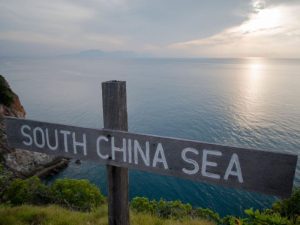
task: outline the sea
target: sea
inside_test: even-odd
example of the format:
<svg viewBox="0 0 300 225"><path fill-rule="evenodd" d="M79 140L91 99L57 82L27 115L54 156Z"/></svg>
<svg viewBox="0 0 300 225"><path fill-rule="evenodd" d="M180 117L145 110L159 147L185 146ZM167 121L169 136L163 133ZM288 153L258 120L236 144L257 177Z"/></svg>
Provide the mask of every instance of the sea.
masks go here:
<svg viewBox="0 0 300 225"><path fill-rule="evenodd" d="M94 128L103 128L102 113L101 82L111 80L122 80L127 82L127 95L129 131L141 133L181 138L232 146L270 151L291 153L300 156L300 59L277 59L255 58L223 59L148 58L119 59L107 58L59 58L26 59L22 58L0 58L0 72L9 82L12 88L18 95L26 110L28 119ZM131 199L137 196L144 196L150 199L179 200L197 207L211 208L223 216L228 214L242 216L246 208L263 209L271 206L279 198L271 196L172 177L138 171L130 170L129 193ZM100 188L103 193L107 194L106 168L102 165L83 161L78 165L73 160L67 168L52 178L48 182L64 177L89 180ZM295 187L300 187L300 164L298 161L294 182Z"/></svg>

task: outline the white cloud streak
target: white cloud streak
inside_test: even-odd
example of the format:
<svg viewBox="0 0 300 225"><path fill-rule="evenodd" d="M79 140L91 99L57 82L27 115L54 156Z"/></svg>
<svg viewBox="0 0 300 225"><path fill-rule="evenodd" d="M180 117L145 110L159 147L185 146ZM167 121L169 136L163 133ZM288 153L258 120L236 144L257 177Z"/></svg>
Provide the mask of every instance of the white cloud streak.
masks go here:
<svg viewBox="0 0 300 225"><path fill-rule="evenodd" d="M105 50L112 49L118 49L122 48L125 41L125 38L118 36L113 36L99 32L96 33L92 32L86 33L84 29L86 21L87 22L94 19L96 12L94 8L90 6L85 6L66 0L53 0L49 1L37 0L24 0L22 6L18 0L12 0L8 1L0 1L0 21L5 21L6 23L0 28L0 40L5 41L11 41L26 44L43 44L45 48L58 47L64 50L79 50L91 48L100 48ZM111 4L118 4L119 1L114 1L111 3L102 0L107 7L111 7Z"/></svg>
<svg viewBox="0 0 300 225"><path fill-rule="evenodd" d="M121 50L130 50L140 52L148 52L158 56L196 56L227 57L260 56L283 57L300 57L299 48L300 26L298 21L300 21L300 2L292 0L288 1L276 0L252 0L250 5L230 0L226 0L226 3L215 0L208 2L192 1L186 4L179 0L168 0L164 2L156 0L150 2L146 0L24 0L0 0L0 47L5 48L7 53L11 52L18 53L22 48L27 49L31 46L37 45L32 52L23 51L23 54L35 54L35 50L43 46L43 53L49 52L53 53L54 49L67 53L90 49L99 49L108 51ZM246 12L242 15L235 15L236 12Z"/></svg>
<svg viewBox="0 0 300 225"><path fill-rule="evenodd" d="M300 25L298 21L300 21L300 4L296 5L283 5L283 4L267 7L265 1L260 0L258 1L253 1L253 11L249 16L247 20L238 26L231 27L219 33L209 37L182 42L174 43L167 46L167 51L172 51L173 55L180 53L185 55L202 56L229 57L247 57L251 56L266 57L300 57Z"/></svg>

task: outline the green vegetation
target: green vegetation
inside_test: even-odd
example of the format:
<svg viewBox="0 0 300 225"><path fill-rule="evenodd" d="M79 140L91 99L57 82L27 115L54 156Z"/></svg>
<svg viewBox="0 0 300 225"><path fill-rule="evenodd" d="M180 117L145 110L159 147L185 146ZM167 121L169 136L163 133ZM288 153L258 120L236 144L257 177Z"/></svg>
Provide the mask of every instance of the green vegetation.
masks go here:
<svg viewBox="0 0 300 225"><path fill-rule="evenodd" d="M13 177L12 178L12 173L4 169L1 163L0 164L0 203L3 197L3 195L5 191L12 181Z"/></svg>
<svg viewBox="0 0 300 225"><path fill-rule="evenodd" d="M131 207L133 211L141 213L145 213L157 216L161 218L170 218L174 219L191 218L199 218L214 222L215 223L221 223L221 219L218 214L209 209L197 208L194 210L190 204L185 204L180 201L166 201L162 200L158 201L154 200L150 200L144 197L135 197L131 202Z"/></svg>
<svg viewBox="0 0 300 225"><path fill-rule="evenodd" d="M261 225L293 225L300 224L300 189L295 189L293 195L288 199L281 201L275 203L271 209L262 210L262 211L250 209L245 210L246 218L239 218L232 216L227 216L222 218L216 213L209 209L197 208L192 208L190 204L184 204L179 201L165 201L161 200L159 201L153 200L151 201L146 198L140 197L134 198L131 202L131 207L134 212L136 212L153 215L162 218L170 218L178 220L185 218L204 219L213 222L214 224L235 225L237 224L250 225L256 224Z"/></svg>
<svg viewBox="0 0 300 225"><path fill-rule="evenodd" d="M54 203L73 209L88 211L104 203L105 198L104 197L96 186L92 184L87 180L62 179L57 179L51 186L50 191L52 195L53 201Z"/></svg>
<svg viewBox="0 0 300 225"><path fill-rule="evenodd" d="M45 206L39 206L25 205L13 207L2 205L0 208L0 225L69 225L108 225L107 212L107 206L103 205L89 212L72 211L55 205ZM131 224L134 225L213 225L213 223L204 220L184 219L180 221L172 219L163 219L153 215L131 212L130 216Z"/></svg>
<svg viewBox="0 0 300 225"><path fill-rule="evenodd" d="M282 201L277 202L273 205L272 210L272 211L277 213L281 215L279 216L286 217L295 223L296 223L298 219L298 223L300 224L300 188L296 189L291 197Z"/></svg>
<svg viewBox="0 0 300 225"><path fill-rule="evenodd" d="M163 218L173 218L177 219L185 217L191 214L192 208L193 207L189 204L184 204L179 201L166 201L162 200L158 201L154 200L150 201L146 198L144 197L135 197L131 202L131 208L137 212L145 213L149 213L153 215L156 215Z"/></svg>
<svg viewBox="0 0 300 225"><path fill-rule="evenodd" d="M9 107L12 104L14 96L13 92L10 90L3 76L1 74L0 77L0 104L4 104L4 105Z"/></svg>
<svg viewBox="0 0 300 225"><path fill-rule="evenodd" d="M0 164L0 199L4 204L0 205L0 225L21 224L40 224L44 225L69 224L97 224L107 224L107 206L105 203L105 198L97 187L86 180L62 179L56 180L52 185L48 186L42 183L39 178L33 177L26 179L13 179L11 174L3 169ZM181 225L202 225L206 224L243 225L300 225L300 189L295 189L291 197L285 200L276 202L272 208L260 211L251 209L245 210L246 217L242 218L231 216L221 217L210 209L194 208L189 204L185 204L179 201L150 200L143 197L137 197L132 200L130 204L131 208L131 224Z"/></svg>
<svg viewBox="0 0 300 225"><path fill-rule="evenodd" d="M262 225L300 225L300 188L296 188L291 197L287 199L274 203L271 209L262 210L262 211L250 209L245 210L247 217L245 218L237 218L232 216L228 216L223 219L223 224L228 224L232 225L236 224L251 225L255 224Z"/></svg>
<svg viewBox="0 0 300 225"><path fill-rule="evenodd" d="M16 179L11 182L4 191L2 195L2 201L10 204L14 206L24 204L42 205L49 204L57 204L65 207L71 209L82 211L90 211L101 204L103 204L105 199L98 188L87 180L61 179L56 180L50 187L42 183L38 177L32 177L24 180L20 179Z"/></svg>
<svg viewBox="0 0 300 225"><path fill-rule="evenodd" d="M97 207L104 203L105 199L98 188L87 180L61 179L56 180L52 185L48 186L41 182L41 180L37 177L31 177L27 179L13 179L12 174L6 171L0 163L0 198L1 202L4 202L13 206L25 204L39 205L52 204L56 204L72 209L83 211L89 211L96 207Z"/></svg>
<svg viewBox="0 0 300 225"><path fill-rule="evenodd" d="M83 212L73 211L57 206L53 205L49 206L39 206L25 205L14 207L3 205L0 208L0 225L37 225L41 224L44 225L48 224L55 225L82 225L87 224L91 225L95 224L107 224L106 219L106 215L107 209L103 206L92 212Z"/></svg>
<svg viewBox="0 0 300 225"><path fill-rule="evenodd" d="M24 180L20 179L16 179L11 182L11 183L4 192L3 197L4 201L13 205L30 204L45 204L49 202L50 201L50 197L49 188L41 182L39 178L35 177L31 177L31 178Z"/></svg>

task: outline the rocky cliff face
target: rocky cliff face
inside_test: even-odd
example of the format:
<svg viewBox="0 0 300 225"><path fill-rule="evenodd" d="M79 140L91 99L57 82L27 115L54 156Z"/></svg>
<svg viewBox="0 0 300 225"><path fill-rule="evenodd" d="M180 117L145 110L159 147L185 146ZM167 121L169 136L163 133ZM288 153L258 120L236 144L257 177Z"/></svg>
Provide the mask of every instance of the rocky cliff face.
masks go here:
<svg viewBox="0 0 300 225"><path fill-rule="evenodd" d="M41 153L31 152L25 150L9 148L7 144L6 137L3 120L3 116L9 116L21 118L25 117L26 113L18 97L11 89L8 83L3 76L0 75L0 160L5 167L19 177L27 177L38 173L48 167L53 167L53 164L61 163L61 158L58 158Z"/></svg>

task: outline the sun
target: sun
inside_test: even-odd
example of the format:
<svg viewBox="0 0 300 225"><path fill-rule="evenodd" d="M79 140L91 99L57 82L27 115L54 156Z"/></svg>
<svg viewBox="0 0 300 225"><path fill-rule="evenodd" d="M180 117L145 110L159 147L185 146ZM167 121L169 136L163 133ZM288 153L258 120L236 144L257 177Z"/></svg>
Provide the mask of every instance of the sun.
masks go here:
<svg viewBox="0 0 300 225"><path fill-rule="evenodd" d="M264 32L264 31L268 32L277 28L280 28L284 21L283 22L284 18L282 11L279 7L273 7L275 8L270 8L262 9L252 14L251 15L248 21L243 24L240 28L243 33L245 33Z"/></svg>

